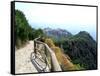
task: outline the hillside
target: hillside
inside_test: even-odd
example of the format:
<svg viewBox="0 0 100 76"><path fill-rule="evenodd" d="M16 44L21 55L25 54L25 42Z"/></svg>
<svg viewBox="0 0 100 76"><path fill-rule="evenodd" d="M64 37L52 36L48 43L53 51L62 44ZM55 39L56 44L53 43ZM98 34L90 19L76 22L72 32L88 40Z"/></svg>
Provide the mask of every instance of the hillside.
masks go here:
<svg viewBox="0 0 100 76"><path fill-rule="evenodd" d="M37 29L33 28L29 25L28 21L23 12L19 10L15 10L15 30L16 38L15 42L16 48L20 49L18 48L25 46L26 43L30 40L36 39L35 38L43 35L43 33L42 29Z"/></svg>
<svg viewBox="0 0 100 76"><path fill-rule="evenodd" d="M80 66L84 67L86 69L96 69L97 67L97 59L96 61L97 57L97 49L96 44L97 46L96 41L92 40L94 39L89 35L90 34L84 31L82 31L78 33L78 34L67 39L65 40L67 41L62 42L63 48L65 53L69 55L71 58L74 64L80 64Z"/></svg>

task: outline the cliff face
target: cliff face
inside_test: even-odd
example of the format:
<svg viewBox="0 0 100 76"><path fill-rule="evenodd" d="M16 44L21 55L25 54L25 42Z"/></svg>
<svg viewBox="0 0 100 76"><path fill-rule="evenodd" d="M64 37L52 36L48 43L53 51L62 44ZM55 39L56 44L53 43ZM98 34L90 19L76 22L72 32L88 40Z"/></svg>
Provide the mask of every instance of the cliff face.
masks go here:
<svg viewBox="0 0 100 76"><path fill-rule="evenodd" d="M63 43L64 52L70 56L74 64L79 64L86 69L96 69L97 67L97 59L96 61L97 57L97 52L96 41L93 40L93 39L87 32L83 31L84 32L79 32L78 34L74 36L69 38L64 42Z"/></svg>

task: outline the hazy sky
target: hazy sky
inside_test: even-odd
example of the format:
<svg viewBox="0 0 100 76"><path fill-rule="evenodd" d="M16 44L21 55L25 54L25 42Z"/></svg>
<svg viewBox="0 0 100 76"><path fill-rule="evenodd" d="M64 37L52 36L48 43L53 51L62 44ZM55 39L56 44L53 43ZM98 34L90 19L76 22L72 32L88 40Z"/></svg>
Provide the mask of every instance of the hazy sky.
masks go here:
<svg viewBox="0 0 100 76"><path fill-rule="evenodd" d="M25 15L30 25L34 28L44 28L48 27L53 28L60 28L65 29L72 33L72 34L76 34L80 31L86 31L90 33L95 40L96 38L96 7L89 7L77 6L73 6L57 5L41 4L26 3L22 3L16 2L15 5L15 9L18 9L22 11Z"/></svg>

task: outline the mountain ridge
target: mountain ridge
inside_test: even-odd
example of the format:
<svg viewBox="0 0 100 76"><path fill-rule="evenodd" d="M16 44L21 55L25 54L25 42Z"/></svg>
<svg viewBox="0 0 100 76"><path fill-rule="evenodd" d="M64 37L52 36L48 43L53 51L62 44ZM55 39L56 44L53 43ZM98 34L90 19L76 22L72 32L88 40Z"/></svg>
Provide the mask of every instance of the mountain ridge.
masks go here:
<svg viewBox="0 0 100 76"><path fill-rule="evenodd" d="M66 30L64 29L56 28L58 29L54 29L47 27L49 28L44 28L43 30L45 34L49 37L51 37L55 39L59 39L57 40L64 38L71 36L72 36L72 34Z"/></svg>

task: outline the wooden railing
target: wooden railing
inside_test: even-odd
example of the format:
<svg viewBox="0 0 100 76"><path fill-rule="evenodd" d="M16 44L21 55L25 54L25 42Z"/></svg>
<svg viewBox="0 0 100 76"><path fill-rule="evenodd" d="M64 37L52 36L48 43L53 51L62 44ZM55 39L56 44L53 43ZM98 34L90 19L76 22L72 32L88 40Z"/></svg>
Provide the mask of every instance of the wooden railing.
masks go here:
<svg viewBox="0 0 100 76"><path fill-rule="evenodd" d="M57 59L55 53L51 50L53 49L49 48L49 46L47 44L40 41L40 38L36 38L35 40L34 38L34 54L35 58L34 56L35 60L37 57L41 62L41 63L37 62L38 66L40 66L41 67L43 72L46 70L48 71L46 72L57 71L62 71ZM45 64L43 67L42 63L44 63ZM41 72L41 71L40 70L40 72Z"/></svg>

